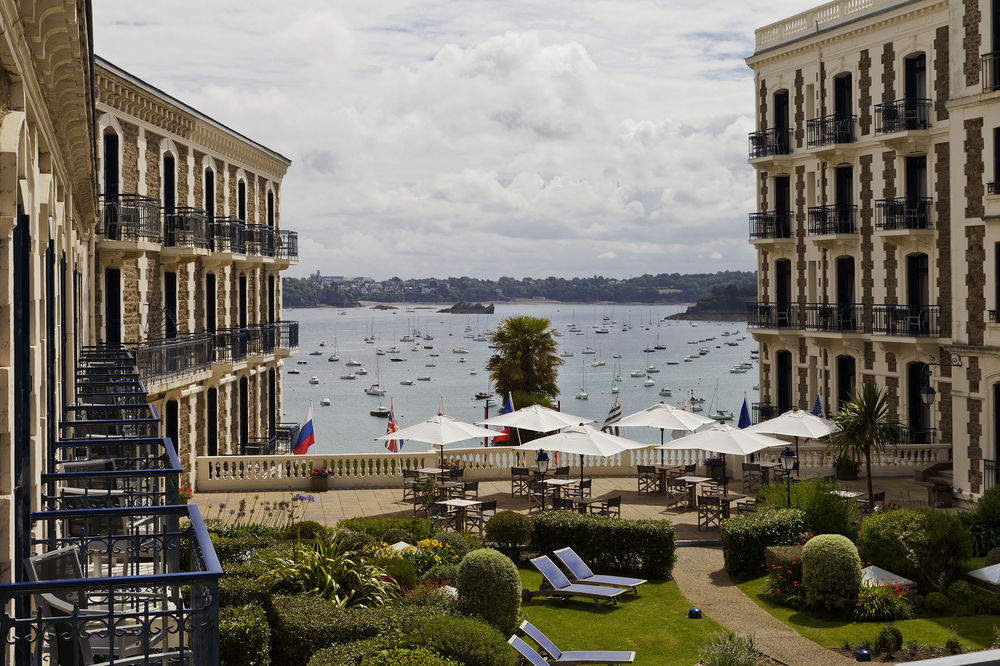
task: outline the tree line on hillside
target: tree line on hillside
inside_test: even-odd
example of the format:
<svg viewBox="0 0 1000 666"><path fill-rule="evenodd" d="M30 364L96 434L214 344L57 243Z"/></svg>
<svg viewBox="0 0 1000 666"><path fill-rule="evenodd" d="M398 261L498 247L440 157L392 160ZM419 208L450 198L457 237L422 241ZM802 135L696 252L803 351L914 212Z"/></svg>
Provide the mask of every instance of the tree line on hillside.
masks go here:
<svg viewBox="0 0 1000 666"><path fill-rule="evenodd" d="M328 284L316 276L300 279L284 277L284 306L289 307L313 307L324 305L347 307L361 300L380 302L415 302L454 303L459 301L488 302L539 299L569 302L654 303L658 304L692 302L712 294L715 288L723 289L733 286L741 293L751 289L756 290L756 273L747 271L724 271L716 273L644 275L623 280L598 276L570 278L522 278L502 277L496 281L467 277L431 278L404 280L395 277L378 282L357 279Z"/></svg>

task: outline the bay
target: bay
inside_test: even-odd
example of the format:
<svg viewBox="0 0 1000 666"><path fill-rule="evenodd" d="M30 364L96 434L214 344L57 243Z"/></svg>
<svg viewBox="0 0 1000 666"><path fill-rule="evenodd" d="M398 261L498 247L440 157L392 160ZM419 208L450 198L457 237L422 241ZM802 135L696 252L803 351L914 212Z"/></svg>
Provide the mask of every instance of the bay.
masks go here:
<svg viewBox="0 0 1000 666"><path fill-rule="evenodd" d="M442 399L447 415L470 422L484 418L485 401L473 398L477 392L492 392L486 365L492 352L487 341L475 341L477 335L485 337L506 317L517 314L547 317L559 332L560 352L573 352L558 372L562 411L603 422L616 397L610 390L616 371L622 375L620 396L624 415L635 412L661 401L680 405L688 390L705 399L703 415L712 407L732 411L738 418L745 394L749 403L756 401L757 363L745 374L730 374L729 369L738 362L748 361L757 344L745 331L745 322L662 321L662 317L685 310L685 306L628 306L515 303L497 305L494 315L452 315L406 305L396 310L348 309L285 309L285 317L299 320L299 351L284 361L283 421L301 423L312 400L316 441L310 454L384 452L383 442L373 439L386 433L387 418L370 416L369 410L392 399L401 428L434 416ZM638 441L659 443L659 430L630 428L622 434ZM344 364L350 359L363 363L369 374L350 381L339 378L349 370ZM660 372L648 374L657 385L644 387L645 377L631 378L628 373L645 369L653 364ZM377 367L387 394L382 398L366 395L363 390L378 381ZM415 328L434 340L399 341ZM395 346L400 353L376 357L376 350ZM429 446L416 442L405 445L404 450L424 451ZM589 395L588 401L573 398L582 386ZM363 339L374 331L378 342L367 345ZM659 396L660 387L672 388L672 397ZM497 395L498 406L489 410L490 416L499 412L503 399ZM476 446L482 440L471 440L453 446ZM658 344L668 349L644 353ZM330 398L331 406L320 406L321 398ZM586 346L595 349L595 354L581 354ZM327 361L336 350L341 361ZM569 328L573 323L581 333L575 335ZM699 348L708 348L708 354L698 355ZM419 376L430 376L430 381L417 381ZM402 380L413 380L413 385L400 385ZM469 353L452 353L461 346ZM694 361L684 362L683 357L694 355ZM599 358L605 366L591 366ZM597 333L603 323L608 333ZM320 384L308 383L314 375ZM301 374L288 374L293 367ZM397 363L390 357L405 358Z"/></svg>

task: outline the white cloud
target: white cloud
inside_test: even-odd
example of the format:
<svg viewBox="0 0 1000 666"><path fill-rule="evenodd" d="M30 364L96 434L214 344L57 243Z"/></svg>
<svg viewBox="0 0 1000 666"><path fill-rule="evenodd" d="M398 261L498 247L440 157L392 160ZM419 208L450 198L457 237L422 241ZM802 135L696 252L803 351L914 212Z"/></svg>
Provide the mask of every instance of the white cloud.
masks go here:
<svg viewBox="0 0 1000 666"><path fill-rule="evenodd" d="M754 27L802 11L801 2L652 3L639 0L449 1L381 0L377 2L300 0L292 13L284 3L175 0L169 13L158 4L108 0L95 5L95 48L100 55L293 159L281 199L283 224L300 232L301 266L294 271L383 276L505 275L590 275L596 259L605 275L625 276L649 272L753 268L753 253L746 243L746 218L753 205L752 171L746 164L746 134L752 127L752 76L741 60L752 51Z"/></svg>

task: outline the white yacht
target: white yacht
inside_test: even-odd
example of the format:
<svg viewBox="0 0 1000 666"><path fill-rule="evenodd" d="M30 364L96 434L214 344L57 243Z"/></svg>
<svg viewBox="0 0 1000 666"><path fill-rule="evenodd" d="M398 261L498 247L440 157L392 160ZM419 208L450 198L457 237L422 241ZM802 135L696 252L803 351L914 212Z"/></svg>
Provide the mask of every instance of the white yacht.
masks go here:
<svg viewBox="0 0 1000 666"><path fill-rule="evenodd" d="M320 382L319 378L316 376L312 376L309 381L310 384L314 385L318 385Z"/></svg>

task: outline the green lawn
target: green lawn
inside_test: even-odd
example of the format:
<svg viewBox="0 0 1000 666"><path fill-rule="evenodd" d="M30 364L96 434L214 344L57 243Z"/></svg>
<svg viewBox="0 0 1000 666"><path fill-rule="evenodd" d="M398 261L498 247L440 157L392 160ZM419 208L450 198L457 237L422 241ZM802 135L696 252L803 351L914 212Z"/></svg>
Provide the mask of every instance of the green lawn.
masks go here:
<svg viewBox="0 0 1000 666"><path fill-rule="evenodd" d="M856 644L865 638L873 636L883 624L878 622L866 623L822 618L770 602L762 596L769 578L764 577L737 584L739 588L760 606L776 618L788 625L807 638L826 648L839 648L847 641ZM982 650L992 644L994 625L1000 626L1000 616L969 616L956 617L920 618L889 623L901 629L904 641L914 640L931 645L943 646L948 637L949 627L955 626L961 642Z"/></svg>
<svg viewBox="0 0 1000 666"><path fill-rule="evenodd" d="M664 655L670 655L669 663L696 663L698 648L709 640L710 635L722 628L710 619L687 620L687 610L693 605L681 595L674 581L648 582L639 587L639 597L630 593L620 598L618 607L603 605L598 609L592 601L579 598L563 601L535 597L521 607L527 620L539 628L562 650L598 649L607 650L636 650L636 665L664 664ZM523 587L533 590L539 589L541 577L536 571L521 569Z"/></svg>

